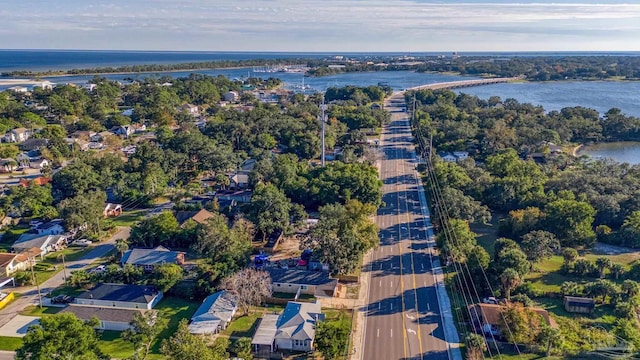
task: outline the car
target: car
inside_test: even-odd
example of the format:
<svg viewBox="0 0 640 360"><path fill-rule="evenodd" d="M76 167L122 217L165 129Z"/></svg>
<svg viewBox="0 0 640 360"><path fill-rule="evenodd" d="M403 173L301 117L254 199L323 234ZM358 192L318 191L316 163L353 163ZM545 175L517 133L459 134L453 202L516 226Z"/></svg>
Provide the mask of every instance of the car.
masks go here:
<svg viewBox="0 0 640 360"><path fill-rule="evenodd" d="M92 273L101 273L105 271L106 269L106 265L100 265L90 271Z"/></svg>
<svg viewBox="0 0 640 360"><path fill-rule="evenodd" d="M86 247L92 244L92 243L90 240L86 239L78 239L80 240L76 240L70 243L70 246Z"/></svg>
<svg viewBox="0 0 640 360"><path fill-rule="evenodd" d="M51 299L51 303L54 304L67 304L71 303L74 299L75 298L67 295L62 294L56 296Z"/></svg>

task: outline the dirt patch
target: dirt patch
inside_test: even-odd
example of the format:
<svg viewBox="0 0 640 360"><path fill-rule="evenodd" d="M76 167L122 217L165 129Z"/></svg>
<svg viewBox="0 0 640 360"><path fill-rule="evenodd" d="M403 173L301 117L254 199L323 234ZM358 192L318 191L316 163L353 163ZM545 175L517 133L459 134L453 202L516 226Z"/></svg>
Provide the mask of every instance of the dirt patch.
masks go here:
<svg viewBox="0 0 640 360"><path fill-rule="evenodd" d="M283 238L278 246L277 250L270 258L271 262L275 261L284 260L300 256L301 252L300 248L300 239L296 236L288 236Z"/></svg>

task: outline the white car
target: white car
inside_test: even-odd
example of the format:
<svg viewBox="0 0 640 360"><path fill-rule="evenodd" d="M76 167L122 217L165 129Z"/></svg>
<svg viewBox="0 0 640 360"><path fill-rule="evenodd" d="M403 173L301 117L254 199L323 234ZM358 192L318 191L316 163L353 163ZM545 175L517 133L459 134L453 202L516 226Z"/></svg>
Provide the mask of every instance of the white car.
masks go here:
<svg viewBox="0 0 640 360"><path fill-rule="evenodd" d="M92 273L101 273L105 271L106 269L106 265L100 265L90 271Z"/></svg>
<svg viewBox="0 0 640 360"><path fill-rule="evenodd" d="M92 241L91 241L87 239L81 239L71 242L70 246L86 247L92 244Z"/></svg>

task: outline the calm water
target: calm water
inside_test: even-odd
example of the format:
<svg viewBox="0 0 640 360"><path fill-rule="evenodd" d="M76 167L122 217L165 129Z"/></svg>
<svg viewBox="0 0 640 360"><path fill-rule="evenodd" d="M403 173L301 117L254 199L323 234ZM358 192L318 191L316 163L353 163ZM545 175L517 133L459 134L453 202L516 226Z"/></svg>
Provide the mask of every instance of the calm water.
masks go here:
<svg viewBox="0 0 640 360"><path fill-rule="evenodd" d="M625 162L631 164L640 164L640 142L617 142L613 143L607 143L592 145L584 147L579 151L578 155L588 155L596 159L609 158L619 162Z"/></svg>

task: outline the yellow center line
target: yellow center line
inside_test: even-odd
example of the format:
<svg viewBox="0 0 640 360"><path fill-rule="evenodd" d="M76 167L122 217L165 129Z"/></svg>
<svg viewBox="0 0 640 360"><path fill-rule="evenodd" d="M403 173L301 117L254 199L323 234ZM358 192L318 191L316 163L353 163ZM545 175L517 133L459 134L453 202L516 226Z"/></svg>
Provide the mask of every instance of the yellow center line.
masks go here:
<svg viewBox="0 0 640 360"><path fill-rule="evenodd" d="M420 317L418 301L416 280L415 275L415 270L413 252L410 257L411 258L412 278L414 291L415 305L417 324L417 334L419 342L420 352L420 358L423 359L423 351L421 335L420 324ZM404 193L405 195L405 205L407 224L410 224L411 219L409 215L408 200L406 186L405 187ZM403 174L409 174L405 172L406 166L406 160L403 156L402 164L403 170ZM410 225L407 226L408 230L409 242L412 243Z"/></svg>
<svg viewBox="0 0 640 360"><path fill-rule="evenodd" d="M404 287L403 274L402 250L401 243L402 237L400 207L399 189L398 182L398 150L396 147L396 159L394 160L396 181L395 183L398 215L398 247L400 255L400 273L401 295L402 313L401 313L403 329L403 342L404 358L407 359L407 333L405 317ZM394 135L398 135L397 134L394 130Z"/></svg>

